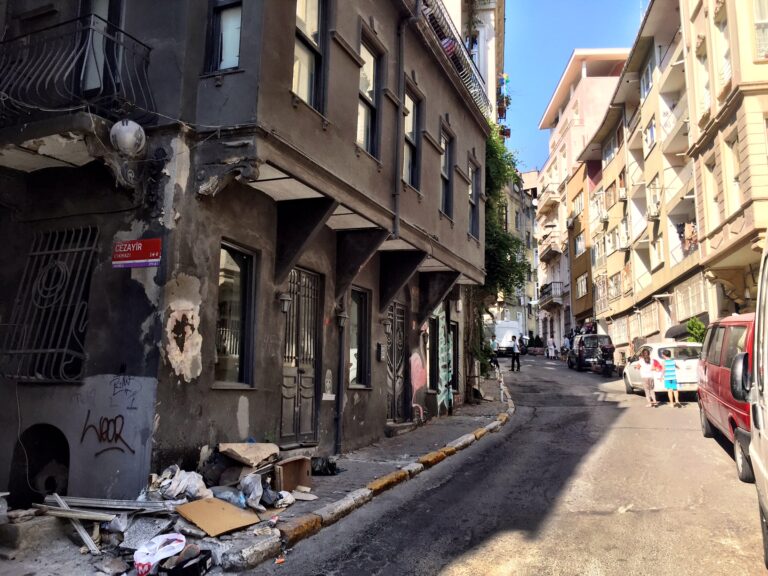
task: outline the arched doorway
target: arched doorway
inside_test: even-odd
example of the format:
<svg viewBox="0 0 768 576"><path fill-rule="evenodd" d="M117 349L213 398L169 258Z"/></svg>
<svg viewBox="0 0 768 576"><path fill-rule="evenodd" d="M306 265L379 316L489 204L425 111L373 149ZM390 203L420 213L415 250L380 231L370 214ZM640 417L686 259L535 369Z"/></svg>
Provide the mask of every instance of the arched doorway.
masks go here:
<svg viewBox="0 0 768 576"><path fill-rule="evenodd" d="M8 485L10 493L8 500L10 506L14 508L27 508L33 503L42 503L46 495L55 492L65 495L67 491L70 453L68 442L64 434L57 427L47 424L36 424L24 431L15 446Z"/></svg>

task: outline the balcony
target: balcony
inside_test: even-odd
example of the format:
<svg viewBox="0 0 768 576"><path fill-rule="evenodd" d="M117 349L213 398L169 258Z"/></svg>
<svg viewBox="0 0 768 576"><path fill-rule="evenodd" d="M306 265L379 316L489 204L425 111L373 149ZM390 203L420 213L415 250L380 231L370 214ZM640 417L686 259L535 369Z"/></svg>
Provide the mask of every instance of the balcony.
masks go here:
<svg viewBox="0 0 768 576"><path fill-rule="evenodd" d="M109 122L127 118L146 124L153 120L155 107L147 76L150 48L117 27L95 15L89 15L0 43L0 140L7 146L0 157L0 165L20 170L29 171L54 166L82 165L94 159L85 144L85 136L94 133L101 139L108 132Z"/></svg>
<svg viewBox="0 0 768 576"><path fill-rule="evenodd" d="M549 262L562 254L562 250L559 235L551 235L541 240L539 248L539 259L543 262Z"/></svg>
<svg viewBox="0 0 768 576"><path fill-rule="evenodd" d="M678 154L684 152L688 147L688 127L689 123L687 102L683 96L683 100L678 102L669 110L666 113L662 120L663 143L662 147L664 154Z"/></svg>
<svg viewBox="0 0 768 576"><path fill-rule="evenodd" d="M422 12L429 27L435 35L443 50L461 79L464 85L470 93L475 103L483 114L490 117L492 112L491 106L487 93L486 84L475 63L462 41L462 36L456 28L442 0L423 0Z"/></svg>
<svg viewBox="0 0 768 576"><path fill-rule="evenodd" d="M553 184L547 184L544 188L538 200L538 209L539 213L545 213L560 204L560 195Z"/></svg>
<svg viewBox="0 0 768 576"><path fill-rule="evenodd" d="M539 307L542 309L547 310L558 307L563 305L563 282L552 282L541 286L539 294Z"/></svg>

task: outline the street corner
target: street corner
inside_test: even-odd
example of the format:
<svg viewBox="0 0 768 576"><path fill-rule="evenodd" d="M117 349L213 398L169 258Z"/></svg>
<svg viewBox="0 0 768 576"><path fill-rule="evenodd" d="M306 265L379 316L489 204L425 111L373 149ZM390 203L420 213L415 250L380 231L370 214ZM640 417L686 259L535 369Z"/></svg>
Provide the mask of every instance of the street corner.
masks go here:
<svg viewBox="0 0 768 576"><path fill-rule="evenodd" d="M317 533L322 528L322 517L314 513L310 513L291 519L281 521L279 527L283 542L290 546Z"/></svg>
<svg viewBox="0 0 768 576"><path fill-rule="evenodd" d="M400 469L379 478L368 483L367 487L373 494L375 496L388 489L409 479L410 475L408 471Z"/></svg>
<svg viewBox="0 0 768 576"><path fill-rule="evenodd" d="M473 433L476 439L476 440L480 440L483 437L489 432L486 428L477 428Z"/></svg>
<svg viewBox="0 0 768 576"><path fill-rule="evenodd" d="M425 454L418 459L418 463L422 464L425 468L429 468L435 465L444 460L447 456L443 452L439 451L436 451Z"/></svg>

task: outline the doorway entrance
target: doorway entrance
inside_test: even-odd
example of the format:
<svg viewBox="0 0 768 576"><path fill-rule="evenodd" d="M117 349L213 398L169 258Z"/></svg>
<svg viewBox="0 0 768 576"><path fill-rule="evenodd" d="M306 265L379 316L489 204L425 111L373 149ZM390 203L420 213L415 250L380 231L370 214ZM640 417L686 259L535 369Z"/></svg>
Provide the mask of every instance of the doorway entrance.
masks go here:
<svg viewBox="0 0 768 576"><path fill-rule="evenodd" d="M392 330L387 336L387 419L396 422L402 422L407 418L408 414L405 403L405 366L407 350L405 341L406 327L406 307L395 301L388 307L387 318L391 322Z"/></svg>

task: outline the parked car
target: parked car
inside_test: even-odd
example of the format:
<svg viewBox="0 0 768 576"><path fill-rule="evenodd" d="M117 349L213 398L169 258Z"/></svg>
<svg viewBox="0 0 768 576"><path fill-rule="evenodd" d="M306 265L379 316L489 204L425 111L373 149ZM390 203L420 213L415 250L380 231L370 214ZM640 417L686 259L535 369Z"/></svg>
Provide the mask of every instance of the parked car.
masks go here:
<svg viewBox="0 0 768 576"><path fill-rule="evenodd" d="M632 394L637 390L642 390L643 386L638 365L638 361L644 350L648 349L652 358L660 362L664 359L662 355L664 350L670 350L672 357L679 366L675 369L678 382L678 388L680 392L695 392L698 387L698 368L701 351L701 344L684 342L669 342L667 343L653 343L645 344L637 350L637 354L629 357L623 372L624 383L627 394Z"/></svg>
<svg viewBox="0 0 768 576"><path fill-rule="evenodd" d="M568 354L567 361L568 368L581 371L585 368L608 375L612 373L614 369L614 361L613 357L615 348L609 335L587 334L575 336L570 350Z"/></svg>
<svg viewBox="0 0 768 576"><path fill-rule="evenodd" d="M731 372L731 364L737 355L751 349L754 339L754 314L742 314L723 318L710 324L707 331L698 372L699 385L698 400L702 433L706 438L713 437L715 427L732 443L735 463L739 479L745 482L754 482L754 474L748 454L751 434L749 403L735 399L730 386Z"/></svg>

